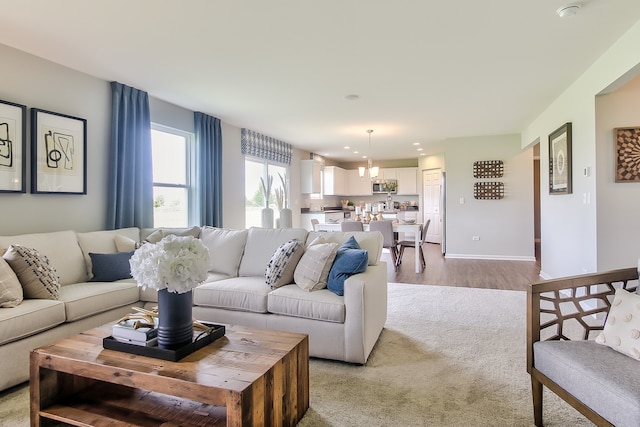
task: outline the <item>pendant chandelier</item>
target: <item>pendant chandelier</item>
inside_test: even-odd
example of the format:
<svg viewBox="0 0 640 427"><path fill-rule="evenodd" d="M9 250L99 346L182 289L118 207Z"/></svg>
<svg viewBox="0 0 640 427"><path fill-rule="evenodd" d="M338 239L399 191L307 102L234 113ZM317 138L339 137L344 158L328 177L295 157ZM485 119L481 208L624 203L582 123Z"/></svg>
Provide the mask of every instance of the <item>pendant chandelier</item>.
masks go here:
<svg viewBox="0 0 640 427"><path fill-rule="evenodd" d="M358 168L359 170L359 175L362 179L365 175L365 169L368 170L369 176L372 179L377 178L379 171L379 167L373 165L373 161L371 155L371 134L373 131L373 129L369 129L366 131L369 135L369 153L367 157L367 164L366 168L363 166Z"/></svg>

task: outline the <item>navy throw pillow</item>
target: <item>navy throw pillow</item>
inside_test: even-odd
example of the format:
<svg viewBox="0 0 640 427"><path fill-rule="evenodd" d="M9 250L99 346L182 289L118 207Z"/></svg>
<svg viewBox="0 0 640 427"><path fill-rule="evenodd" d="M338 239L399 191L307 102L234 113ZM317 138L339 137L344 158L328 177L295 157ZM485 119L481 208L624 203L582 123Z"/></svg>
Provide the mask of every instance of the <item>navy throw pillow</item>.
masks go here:
<svg viewBox="0 0 640 427"><path fill-rule="evenodd" d="M131 274L129 261L134 252L135 251L130 251L126 252L121 252L104 254L100 253L88 253L91 259L93 278L89 281L96 282L112 282L117 280L131 278Z"/></svg>
<svg viewBox="0 0 640 427"><path fill-rule="evenodd" d="M344 295L344 283L347 278L354 274L360 273L366 270L368 263L368 251L362 250L353 236L346 240L337 251L336 257L329 274L327 288L334 293L340 296Z"/></svg>

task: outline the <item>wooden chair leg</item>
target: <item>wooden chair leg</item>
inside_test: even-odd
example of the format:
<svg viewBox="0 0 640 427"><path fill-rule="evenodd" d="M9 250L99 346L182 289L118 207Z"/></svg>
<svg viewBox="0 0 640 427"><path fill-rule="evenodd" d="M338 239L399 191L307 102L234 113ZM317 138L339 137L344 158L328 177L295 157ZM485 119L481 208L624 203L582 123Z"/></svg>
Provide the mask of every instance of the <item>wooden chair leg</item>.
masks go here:
<svg viewBox="0 0 640 427"><path fill-rule="evenodd" d="M531 376L532 395L533 401L534 418L534 422L537 427L542 427L543 425L542 419L543 405L543 384Z"/></svg>
<svg viewBox="0 0 640 427"><path fill-rule="evenodd" d="M426 268L426 260L424 254L424 253L421 246L419 248L420 254L420 258L422 265L423 269Z"/></svg>
<svg viewBox="0 0 640 427"><path fill-rule="evenodd" d="M403 255L404 253L404 249L405 247L401 245L399 249L399 251L397 265L400 265L402 262Z"/></svg>

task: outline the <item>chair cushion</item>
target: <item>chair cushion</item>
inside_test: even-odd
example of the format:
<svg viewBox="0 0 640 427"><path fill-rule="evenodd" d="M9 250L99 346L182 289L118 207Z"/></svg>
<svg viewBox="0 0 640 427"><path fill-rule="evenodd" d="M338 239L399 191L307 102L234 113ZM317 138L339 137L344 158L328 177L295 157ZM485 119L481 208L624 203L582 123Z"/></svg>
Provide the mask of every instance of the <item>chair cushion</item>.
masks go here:
<svg viewBox="0 0 640 427"><path fill-rule="evenodd" d="M0 309L0 345L13 341L15 341L54 327L65 322L65 312L64 303L60 301L39 299L24 300L20 305L10 309Z"/></svg>
<svg viewBox="0 0 640 427"><path fill-rule="evenodd" d="M593 341L543 341L534 343L534 367L596 412L616 426L637 426L640 419L640 362Z"/></svg>
<svg viewBox="0 0 640 427"><path fill-rule="evenodd" d="M267 295L271 291L270 287L265 286L264 275L256 277L236 277L218 281L205 283L197 287L193 291L194 305L200 306L213 307L225 309L261 313L267 313Z"/></svg>
<svg viewBox="0 0 640 427"><path fill-rule="evenodd" d="M206 226L202 228L200 237L204 245L208 248L211 261L210 272L221 273L231 277L236 277L238 274L238 268L244 252L248 234L247 230L236 230L211 227Z"/></svg>
<svg viewBox="0 0 640 427"><path fill-rule="evenodd" d="M4 258L0 257L0 307L8 308L12 308L20 304L23 299L23 290L20 281L13 270Z"/></svg>
<svg viewBox="0 0 640 427"><path fill-rule="evenodd" d="M36 299L58 299L60 285L58 276L55 269L51 266L47 257L43 255L35 249L19 245L11 245L4 254L3 257L12 268L19 280L22 286L25 298Z"/></svg>
<svg viewBox="0 0 640 427"><path fill-rule="evenodd" d="M62 287L60 291L59 299L65 303L66 322L74 321L116 308L135 303L139 300L139 289L133 278L120 281L114 282L87 282L74 284Z"/></svg>
<svg viewBox="0 0 640 427"><path fill-rule="evenodd" d="M271 292L268 297L268 311L274 314L339 323L344 323L345 319L345 311L344 298L337 295L326 289L310 292L305 291L296 285L286 285Z"/></svg>

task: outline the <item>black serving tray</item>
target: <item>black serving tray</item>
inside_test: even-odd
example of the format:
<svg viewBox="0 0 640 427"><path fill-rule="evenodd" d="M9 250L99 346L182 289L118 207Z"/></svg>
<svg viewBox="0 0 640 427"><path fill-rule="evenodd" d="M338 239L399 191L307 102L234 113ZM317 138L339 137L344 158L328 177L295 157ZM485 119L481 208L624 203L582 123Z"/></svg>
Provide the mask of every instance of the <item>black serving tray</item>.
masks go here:
<svg viewBox="0 0 640 427"><path fill-rule="evenodd" d="M162 349L157 346L146 347L118 341L111 336L103 338L103 348L113 350L175 362L191 354L201 348L224 336L226 326L201 322L203 324L211 328L211 332L207 333L206 331L201 332L202 336L198 339L180 348L174 350Z"/></svg>

